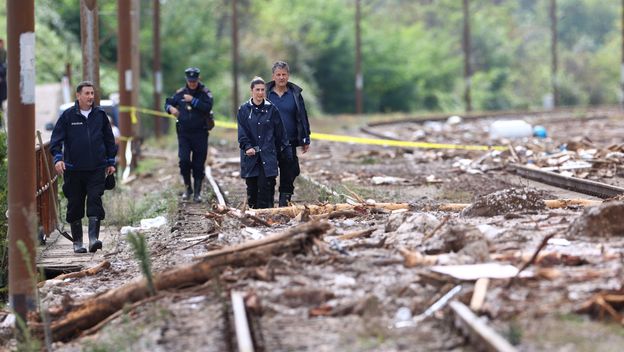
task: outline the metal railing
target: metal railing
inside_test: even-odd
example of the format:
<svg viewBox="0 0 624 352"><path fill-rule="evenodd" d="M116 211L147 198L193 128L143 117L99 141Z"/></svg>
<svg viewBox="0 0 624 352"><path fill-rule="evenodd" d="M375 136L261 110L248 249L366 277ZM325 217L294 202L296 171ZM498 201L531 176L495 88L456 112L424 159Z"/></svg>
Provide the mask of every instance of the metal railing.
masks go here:
<svg viewBox="0 0 624 352"><path fill-rule="evenodd" d="M36 196L37 214L40 233L47 237L58 227L58 215L55 210L59 207L55 207L53 202L58 198L58 176L50 162L46 163L44 156L46 152L48 162L53 160L49 150L49 143L44 143L42 149L38 144L36 147L36 154L35 158L36 166ZM48 166L48 172L45 171ZM49 166L45 165L50 164Z"/></svg>

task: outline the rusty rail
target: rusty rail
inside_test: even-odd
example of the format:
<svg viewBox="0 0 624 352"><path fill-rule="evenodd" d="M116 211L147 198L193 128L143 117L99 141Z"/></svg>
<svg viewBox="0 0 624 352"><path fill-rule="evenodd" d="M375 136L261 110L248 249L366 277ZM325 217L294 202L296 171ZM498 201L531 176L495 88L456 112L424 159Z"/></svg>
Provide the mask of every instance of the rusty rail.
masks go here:
<svg viewBox="0 0 624 352"><path fill-rule="evenodd" d="M35 193L36 197L38 223L40 227L40 237L42 234L44 239L52 233L56 228L58 224L58 215L55 211L55 208L53 203L54 199L58 199L58 178L52 165L49 166L49 173L45 172L46 165L43 153L48 153L48 160L53 160L49 150L49 143L45 143L42 150L38 144L35 149L36 177L36 189ZM54 175L50 181L46 175Z"/></svg>

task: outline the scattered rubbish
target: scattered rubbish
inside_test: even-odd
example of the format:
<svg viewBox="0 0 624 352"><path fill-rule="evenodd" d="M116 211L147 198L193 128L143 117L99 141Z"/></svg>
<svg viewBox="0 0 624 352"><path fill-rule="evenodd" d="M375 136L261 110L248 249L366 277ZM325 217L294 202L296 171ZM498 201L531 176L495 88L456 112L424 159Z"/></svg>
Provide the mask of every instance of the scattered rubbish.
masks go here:
<svg viewBox="0 0 624 352"><path fill-rule="evenodd" d="M506 279L514 277L518 273L518 269L514 266L508 264L490 263L480 263L482 264L459 265L437 266L430 267L429 270L438 273L448 275L460 280L468 280L466 281L476 280L481 278L500 279Z"/></svg>
<svg viewBox="0 0 624 352"><path fill-rule="evenodd" d="M524 138L533 136L533 130L532 126L523 120L498 120L493 122L490 126L489 132L492 139L497 139L508 138L506 139Z"/></svg>
<svg viewBox="0 0 624 352"><path fill-rule="evenodd" d="M547 243L550 245L563 246L568 246L572 243L569 240L561 238L550 238Z"/></svg>
<svg viewBox="0 0 624 352"><path fill-rule="evenodd" d="M394 318L395 324L410 321L412 318L412 314L410 308L404 306L399 308L395 314Z"/></svg>
<svg viewBox="0 0 624 352"><path fill-rule="evenodd" d="M454 115L448 118L446 122L449 125L456 125L461 123L463 119L460 116Z"/></svg>
<svg viewBox="0 0 624 352"><path fill-rule="evenodd" d="M396 184L403 183L407 182L407 180L403 178L387 176L375 176L373 177L372 177L371 181L373 185L391 185Z"/></svg>
<svg viewBox="0 0 624 352"><path fill-rule="evenodd" d="M503 215L512 212L541 211L546 209L546 205L540 193L534 190L514 188L506 189L483 196L479 196L471 205L462 211L462 215L470 217Z"/></svg>
<svg viewBox="0 0 624 352"><path fill-rule="evenodd" d="M168 222L164 216L159 216L155 218L141 219L139 227L131 226L123 226L120 230L120 234L125 235L132 233L136 233L149 229L153 228L157 228L166 224Z"/></svg>
<svg viewBox="0 0 624 352"><path fill-rule="evenodd" d="M399 321L394 324L394 328L400 328L413 327L445 306L448 302L450 300L461 291L462 287L461 285L457 285L438 300L433 304L424 312L416 316L409 320L405 321Z"/></svg>
<svg viewBox="0 0 624 352"><path fill-rule="evenodd" d="M140 222L140 227L144 229L155 228L159 227L166 224L167 222L166 218L163 216L158 216L154 218L142 219Z"/></svg>
<svg viewBox="0 0 624 352"><path fill-rule="evenodd" d="M547 138L548 136L547 132L544 126L538 125L537 125L533 127L533 136L539 138Z"/></svg>

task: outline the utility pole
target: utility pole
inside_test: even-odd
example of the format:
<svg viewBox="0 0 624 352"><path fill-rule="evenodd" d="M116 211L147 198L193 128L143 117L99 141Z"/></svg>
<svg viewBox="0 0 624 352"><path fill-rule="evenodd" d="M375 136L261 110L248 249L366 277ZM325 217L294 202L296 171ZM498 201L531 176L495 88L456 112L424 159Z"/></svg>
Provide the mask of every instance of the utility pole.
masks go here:
<svg viewBox="0 0 624 352"><path fill-rule="evenodd" d="M80 0L80 13L81 35L82 59L82 64L83 80L88 80L94 83L95 87L95 105L99 105L101 96L100 85L99 62L99 22L97 0Z"/></svg>
<svg viewBox="0 0 624 352"><path fill-rule="evenodd" d="M464 75L465 87L464 98L465 102L466 112L472 111L471 93L472 75L472 71L470 63L471 60L470 21L469 0L463 0L463 35L464 63Z"/></svg>
<svg viewBox="0 0 624 352"><path fill-rule="evenodd" d="M161 104L162 83L161 62L160 51L161 53L160 42L160 0L153 0L153 32L152 36L153 40L153 75L154 73L153 82L154 86L153 99L153 110L159 111L162 109ZM154 122L154 130L156 139L160 139L162 130L161 123L162 118L157 116L156 115Z"/></svg>
<svg viewBox="0 0 624 352"><path fill-rule="evenodd" d="M620 85L621 89L620 96L620 104L622 109L624 109L624 0L622 0L621 11L621 36L622 48L620 72Z"/></svg>
<svg viewBox="0 0 624 352"><path fill-rule="evenodd" d="M8 66L7 78L8 84L8 193L9 281L9 303L19 319L25 322L28 312L36 310L35 291L37 282L35 264L36 213L35 146L35 43L34 0L7 0ZM16 322L16 328L21 328Z"/></svg>
<svg viewBox="0 0 624 352"><path fill-rule="evenodd" d="M130 27L131 25L131 64L133 87L131 94L131 107L139 107L140 79L140 42L139 38L141 18L141 0L131 0L131 10L130 14L131 18ZM136 124L132 124L133 135L137 136L141 134L141 121L137 116ZM139 150L139 148L133 148L132 167L135 167L137 162L134 151ZM134 146L139 146L140 139L132 142Z"/></svg>
<svg viewBox="0 0 624 352"><path fill-rule="evenodd" d="M232 65L233 85L232 98L233 102L232 107L232 115L235 120L236 118L239 102L238 98L239 94L238 82L239 70L238 64L239 64L238 24L237 17L238 17L237 10L237 0L231 0L232 8L232 16L231 20L232 32Z"/></svg>
<svg viewBox="0 0 624 352"><path fill-rule="evenodd" d="M118 70L118 85L120 102L120 106L125 107L131 106L132 102L131 92L134 88L133 75L131 67L131 31L130 20L131 0L118 0L118 46L117 50ZM120 169L124 171L127 165L125 153L126 146L128 142L127 138L133 136L129 111L123 111L120 108L119 117L119 125L121 136L124 137L120 142L120 147L118 152Z"/></svg>
<svg viewBox="0 0 624 352"><path fill-rule="evenodd" d="M559 97L558 88L559 84L558 79L558 69L557 46L558 41L557 34L557 11L556 0L551 0L550 3L551 30L552 36L551 47L552 69L551 73L552 85L553 103L553 107L556 108L559 106Z"/></svg>
<svg viewBox="0 0 624 352"><path fill-rule="evenodd" d="M355 14L356 53L355 54L355 104L356 102L355 111L357 115L362 114L362 108L363 100L362 102L363 79L361 64L361 30L360 26L361 18L361 7L360 0L355 0L356 9Z"/></svg>

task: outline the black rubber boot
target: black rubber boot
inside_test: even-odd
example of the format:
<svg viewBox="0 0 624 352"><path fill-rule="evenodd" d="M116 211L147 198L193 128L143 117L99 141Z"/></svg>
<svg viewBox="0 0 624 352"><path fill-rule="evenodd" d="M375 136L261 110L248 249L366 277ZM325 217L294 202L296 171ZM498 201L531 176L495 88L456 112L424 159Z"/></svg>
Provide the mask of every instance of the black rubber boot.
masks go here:
<svg viewBox="0 0 624 352"><path fill-rule="evenodd" d="M291 200L292 194L288 193L281 193L280 191L279 198L278 207L284 207L289 206L289 204Z"/></svg>
<svg viewBox="0 0 624 352"><path fill-rule="evenodd" d="M182 196L182 200L184 201L188 201L191 197L193 194L193 190L191 186L190 185L186 185L186 189Z"/></svg>
<svg viewBox="0 0 624 352"><path fill-rule="evenodd" d="M201 199L202 179L197 180L196 178L194 181L194 193L193 198L194 202L199 203L201 203L202 199Z"/></svg>
<svg viewBox="0 0 624 352"><path fill-rule="evenodd" d="M89 252L95 252L99 249L102 249L102 243L99 239L100 221L98 217L89 217L88 236L89 234Z"/></svg>
<svg viewBox="0 0 624 352"><path fill-rule="evenodd" d="M88 251L84 248L83 243L83 233L82 224L81 220L76 220L70 224L71 233L74 240L73 243L73 249L75 253L85 253Z"/></svg>
<svg viewBox="0 0 624 352"><path fill-rule="evenodd" d="M183 175L183 179L185 187L185 191L182 196L182 200L184 201L188 201L191 197L193 194L193 190L191 184L191 179L190 174L188 175Z"/></svg>

